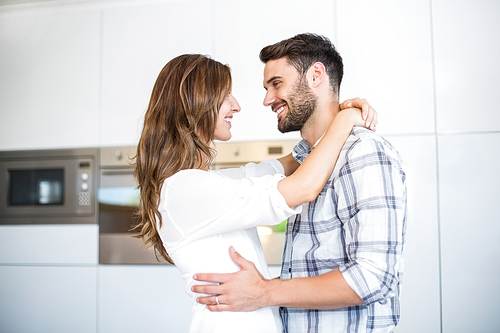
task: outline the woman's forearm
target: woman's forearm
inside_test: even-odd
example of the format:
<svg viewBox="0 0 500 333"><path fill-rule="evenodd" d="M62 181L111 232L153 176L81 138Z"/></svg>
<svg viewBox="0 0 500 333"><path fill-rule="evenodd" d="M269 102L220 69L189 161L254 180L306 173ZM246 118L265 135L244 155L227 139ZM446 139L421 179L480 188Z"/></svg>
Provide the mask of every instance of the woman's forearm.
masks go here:
<svg viewBox="0 0 500 333"><path fill-rule="evenodd" d="M289 207L293 207L303 203L314 200L320 192L330 177L341 150L351 131L358 118L362 119L358 111L345 111L337 114L320 142L292 175L281 180L278 184L278 189L284 197Z"/></svg>
<svg viewBox="0 0 500 333"><path fill-rule="evenodd" d="M299 166L300 165L294 158L292 154L293 153L291 153L287 155L277 159L282 165L284 169L284 173L287 177L294 173Z"/></svg>

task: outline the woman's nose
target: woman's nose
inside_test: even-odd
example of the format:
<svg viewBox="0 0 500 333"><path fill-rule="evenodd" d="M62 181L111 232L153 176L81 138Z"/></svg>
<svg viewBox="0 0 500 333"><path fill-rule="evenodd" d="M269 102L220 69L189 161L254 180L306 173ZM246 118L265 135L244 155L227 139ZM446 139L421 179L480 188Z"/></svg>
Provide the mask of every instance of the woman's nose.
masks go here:
<svg viewBox="0 0 500 333"><path fill-rule="evenodd" d="M233 96L232 111L235 112L240 112L241 110L241 108L237 100Z"/></svg>

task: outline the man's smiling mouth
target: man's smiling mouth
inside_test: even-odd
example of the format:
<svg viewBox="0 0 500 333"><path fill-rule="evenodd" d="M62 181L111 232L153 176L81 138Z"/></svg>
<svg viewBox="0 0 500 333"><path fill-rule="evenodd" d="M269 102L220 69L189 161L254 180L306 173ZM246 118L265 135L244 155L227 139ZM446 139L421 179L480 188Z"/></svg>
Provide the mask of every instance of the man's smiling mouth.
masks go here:
<svg viewBox="0 0 500 333"><path fill-rule="evenodd" d="M285 110L286 106L286 104L282 104L281 106L275 109L273 109L273 110L275 113L276 111L278 118L280 114Z"/></svg>

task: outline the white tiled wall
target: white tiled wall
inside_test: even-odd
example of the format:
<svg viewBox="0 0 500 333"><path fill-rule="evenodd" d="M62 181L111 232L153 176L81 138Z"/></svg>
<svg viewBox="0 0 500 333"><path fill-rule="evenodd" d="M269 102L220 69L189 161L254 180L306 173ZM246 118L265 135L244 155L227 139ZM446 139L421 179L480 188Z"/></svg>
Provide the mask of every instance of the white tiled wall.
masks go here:
<svg viewBox="0 0 500 333"><path fill-rule="evenodd" d="M210 54L213 50L211 1L164 2L142 3L136 2L126 6L110 6L103 9L101 14L102 52L102 124L100 141L102 146L133 145L137 143L140 136L142 120L148 104L155 81L160 71L169 59L184 53L193 53Z"/></svg>
<svg viewBox="0 0 500 333"><path fill-rule="evenodd" d="M498 17L500 10L500 2L488 0L471 1L465 0L454 1L438 0L432 0L435 73L436 79L437 127L440 132L500 131L500 113L496 104L500 83L499 71L500 45L499 41L500 23Z"/></svg>
<svg viewBox="0 0 500 333"><path fill-rule="evenodd" d="M430 135L421 136L390 136L386 138L396 147L404 161L404 168L407 178L408 204L408 213L407 242L405 250L405 267L401 299L402 305L401 321L395 332L440 332L440 291L439 268L439 246L437 188L436 151L436 145L434 136Z"/></svg>
<svg viewBox="0 0 500 333"><path fill-rule="evenodd" d="M0 149L28 149L52 147L77 147L98 145L99 89L99 11L94 8L81 8L77 11L70 7L63 6L15 8L4 10L0 6Z"/></svg>
<svg viewBox="0 0 500 333"><path fill-rule="evenodd" d="M135 144L138 136L140 121L156 76L165 62L177 54L187 52L207 53L232 67L235 93L243 110L234 120L233 137L239 141L284 139L276 130L274 115L262 105L263 91L261 79L263 65L257 60L260 47L304 31L321 33L333 39L344 59L345 73L340 99L357 96L366 97L380 113L379 132L395 145L404 159L408 178L408 221L405 276L402 292L402 320L395 332L494 332L500 329L500 317L495 312L500 306L500 289L496 277L500 272L499 186L498 165L500 161L500 110L498 104L500 44L500 2L487 0L421 0L393 1L348 0L282 1L178 0L76 2L68 5L59 0L47 5L0 7L0 40L2 51L0 57L0 149L34 148L64 146ZM101 320L114 318L112 290L103 295ZM102 282L123 276L110 269L101 271ZM64 139L57 135L59 128L46 119L62 120L66 127ZM151 274L159 279L165 274L178 283L179 276L156 272ZM190 320L187 313L176 317L180 323ZM101 321L102 330L111 322Z"/></svg>
<svg viewBox="0 0 500 333"><path fill-rule="evenodd" d="M500 159L500 133L462 134L440 136L438 141L439 161L440 207L441 233L443 332L496 332L500 327L500 320L498 313L500 294L498 279L500 272L500 205L499 198L500 178L498 174Z"/></svg>
<svg viewBox="0 0 500 333"><path fill-rule="evenodd" d="M188 332L191 308L191 300L185 291L185 283L176 267L168 265L101 265L98 272L99 281L99 333L132 332Z"/></svg>
<svg viewBox="0 0 500 333"><path fill-rule="evenodd" d="M97 266L48 266L20 265L8 266L0 265L0 275L1 279L0 288L0 332L71 332L80 333L97 332L96 306L98 297L97 291Z"/></svg>
<svg viewBox="0 0 500 333"><path fill-rule="evenodd" d="M344 61L344 79L341 88L341 99L360 96L369 100L380 113L380 122L377 129L381 133L429 133L434 131L434 98L431 20L428 1L415 0L405 1L382 0L376 1L354 0L338 0L336 13L338 34L337 46Z"/></svg>

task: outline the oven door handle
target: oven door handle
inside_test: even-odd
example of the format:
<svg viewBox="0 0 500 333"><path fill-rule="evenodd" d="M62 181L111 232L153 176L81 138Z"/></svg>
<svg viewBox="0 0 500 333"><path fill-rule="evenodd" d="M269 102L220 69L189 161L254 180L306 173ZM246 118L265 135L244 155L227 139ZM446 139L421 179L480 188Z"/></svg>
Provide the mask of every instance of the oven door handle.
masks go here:
<svg viewBox="0 0 500 333"><path fill-rule="evenodd" d="M134 169L130 168L126 168L120 169L114 168L116 169L101 169L100 182L100 187L137 187L137 183L134 177Z"/></svg>
<svg viewBox="0 0 500 333"><path fill-rule="evenodd" d="M134 169L112 169L108 170L101 170L101 175L105 176L122 175L133 175L134 173Z"/></svg>

